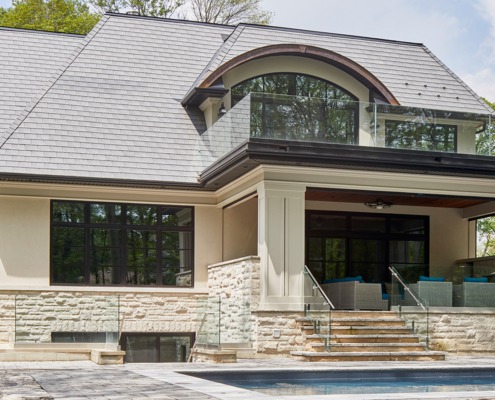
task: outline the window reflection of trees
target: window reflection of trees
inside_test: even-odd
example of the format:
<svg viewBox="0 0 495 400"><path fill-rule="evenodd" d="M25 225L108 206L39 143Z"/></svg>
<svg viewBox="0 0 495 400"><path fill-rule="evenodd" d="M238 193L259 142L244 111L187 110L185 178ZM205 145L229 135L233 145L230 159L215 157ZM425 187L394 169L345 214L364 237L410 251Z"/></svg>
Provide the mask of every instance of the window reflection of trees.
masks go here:
<svg viewBox="0 0 495 400"><path fill-rule="evenodd" d="M289 73L276 73L253 78L232 87L232 102L233 106L245 96L251 93L251 136L256 137L291 140L350 144L355 144L357 140L357 129L358 107L357 99L332 83L308 75Z"/></svg>
<svg viewBox="0 0 495 400"><path fill-rule="evenodd" d="M88 284L93 285L145 285L190 286L192 282L193 248L193 232L192 207L177 207L100 203L84 203L53 201L52 206L52 283Z"/></svg>

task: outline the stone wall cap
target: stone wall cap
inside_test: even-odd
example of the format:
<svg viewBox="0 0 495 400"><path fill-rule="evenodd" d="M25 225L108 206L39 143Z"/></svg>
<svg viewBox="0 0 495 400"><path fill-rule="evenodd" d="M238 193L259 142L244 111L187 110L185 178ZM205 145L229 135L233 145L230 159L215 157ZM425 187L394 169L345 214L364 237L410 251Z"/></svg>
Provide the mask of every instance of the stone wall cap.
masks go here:
<svg viewBox="0 0 495 400"><path fill-rule="evenodd" d="M224 266L251 260L253 261L260 262L260 257L258 256L245 256L247 257L243 257L236 259L230 260L214 264L208 266L208 268L212 268Z"/></svg>

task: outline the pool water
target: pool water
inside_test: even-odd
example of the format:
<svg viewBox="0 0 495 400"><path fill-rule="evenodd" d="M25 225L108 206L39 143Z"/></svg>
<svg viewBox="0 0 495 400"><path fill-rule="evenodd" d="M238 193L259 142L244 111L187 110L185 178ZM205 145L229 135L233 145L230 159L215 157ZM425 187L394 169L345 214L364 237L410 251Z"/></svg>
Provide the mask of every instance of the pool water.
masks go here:
<svg viewBox="0 0 495 400"><path fill-rule="evenodd" d="M404 369L383 371L378 370L368 371L295 371L291 370L281 371L259 371L255 373L248 371L201 372L187 373L185 374L270 395L284 396L355 394L392 393L443 392L468 392L495 391L495 369L450 369L408 370Z"/></svg>

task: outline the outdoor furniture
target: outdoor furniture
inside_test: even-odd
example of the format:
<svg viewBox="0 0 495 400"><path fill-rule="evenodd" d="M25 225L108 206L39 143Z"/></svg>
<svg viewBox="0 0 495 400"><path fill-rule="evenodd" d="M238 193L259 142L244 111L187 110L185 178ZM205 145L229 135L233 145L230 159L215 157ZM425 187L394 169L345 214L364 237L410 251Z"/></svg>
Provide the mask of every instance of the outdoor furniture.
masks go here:
<svg viewBox="0 0 495 400"><path fill-rule="evenodd" d="M420 280L415 284L410 284L409 287L424 303L427 306L448 307L452 307L452 282L436 281L424 281ZM404 295L405 297L405 305L416 305L416 303L410 294L406 291Z"/></svg>
<svg viewBox="0 0 495 400"><path fill-rule="evenodd" d="M321 286L336 309L353 310L388 310L388 300L383 300L381 284L369 283L363 283L356 280L348 281L328 283L321 284Z"/></svg>
<svg viewBox="0 0 495 400"><path fill-rule="evenodd" d="M462 284L453 286L453 304L457 307L495 307L495 284L486 282L463 282Z"/></svg>

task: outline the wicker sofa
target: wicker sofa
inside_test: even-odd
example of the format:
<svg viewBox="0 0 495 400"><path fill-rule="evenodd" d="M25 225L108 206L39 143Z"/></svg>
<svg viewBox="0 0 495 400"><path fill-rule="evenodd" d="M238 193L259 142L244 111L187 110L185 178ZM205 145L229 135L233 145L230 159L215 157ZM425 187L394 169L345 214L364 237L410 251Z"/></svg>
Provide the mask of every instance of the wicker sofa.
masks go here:
<svg viewBox="0 0 495 400"><path fill-rule="evenodd" d="M452 307L452 296L453 291L452 286L452 282L436 281L419 281L415 284L410 284L409 287L423 301L424 301L427 306L448 307ZM416 305L416 303L412 297L406 291L405 296L405 305Z"/></svg>
<svg viewBox="0 0 495 400"><path fill-rule="evenodd" d="M455 307L495 307L495 284L486 282L463 282L462 284L453 286L453 302Z"/></svg>
<svg viewBox="0 0 495 400"><path fill-rule="evenodd" d="M382 299L382 293L381 284L369 283L362 283L357 280L348 281L327 283L323 283L321 286L336 309L349 310L388 310L388 300Z"/></svg>

